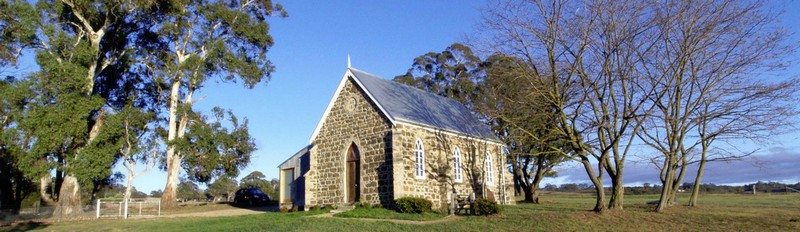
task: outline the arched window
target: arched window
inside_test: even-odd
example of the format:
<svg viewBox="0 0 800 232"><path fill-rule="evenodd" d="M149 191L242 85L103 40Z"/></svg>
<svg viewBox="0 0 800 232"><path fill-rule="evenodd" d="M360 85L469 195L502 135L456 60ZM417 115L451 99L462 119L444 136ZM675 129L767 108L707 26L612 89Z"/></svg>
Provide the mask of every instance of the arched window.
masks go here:
<svg viewBox="0 0 800 232"><path fill-rule="evenodd" d="M454 166L454 176L455 182L459 183L463 181L462 171L461 160L461 154L460 149L456 147L453 153Z"/></svg>
<svg viewBox="0 0 800 232"><path fill-rule="evenodd" d="M486 179L487 183L494 183L493 164L491 155L488 151L486 154L485 162L486 168L485 166L486 174Z"/></svg>
<svg viewBox="0 0 800 232"><path fill-rule="evenodd" d="M424 178L424 147L421 139L418 138L416 141L415 150L416 163L415 168L415 175L417 179L421 179Z"/></svg>

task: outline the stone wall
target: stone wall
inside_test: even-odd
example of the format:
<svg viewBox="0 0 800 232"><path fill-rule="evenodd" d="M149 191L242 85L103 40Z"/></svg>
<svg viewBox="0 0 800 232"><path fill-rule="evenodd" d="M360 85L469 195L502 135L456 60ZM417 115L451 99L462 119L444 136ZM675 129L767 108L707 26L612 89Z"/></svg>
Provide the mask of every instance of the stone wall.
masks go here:
<svg viewBox="0 0 800 232"><path fill-rule="evenodd" d="M491 194L498 203L505 204L513 204L513 180L511 174L507 171L504 158L501 151L502 145L446 132L440 130L428 129L419 126L406 123L398 123L394 128L393 146L395 154L399 159L395 160L395 197L410 196L421 197L431 200L436 208L445 209L449 206L452 195L454 191L459 195L466 196L474 192L484 192L485 169L485 154L491 154L493 161L494 182L485 184L486 192ZM424 178L415 177L415 144L417 137L423 141L425 154L425 173ZM455 177L453 152L457 146L461 152L462 182L456 182Z"/></svg>
<svg viewBox="0 0 800 232"><path fill-rule="evenodd" d="M311 150L311 170L306 177L306 202L309 206L318 205L330 205L341 204L345 202L345 166L347 150L352 143L356 144L359 150L361 166L360 171L360 201L375 204L389 204L393 202L392 163L392 138L391 123L382 114L375 104L367 100L368 96L349 78L333 104L333 105L318 134Z"/></svg>

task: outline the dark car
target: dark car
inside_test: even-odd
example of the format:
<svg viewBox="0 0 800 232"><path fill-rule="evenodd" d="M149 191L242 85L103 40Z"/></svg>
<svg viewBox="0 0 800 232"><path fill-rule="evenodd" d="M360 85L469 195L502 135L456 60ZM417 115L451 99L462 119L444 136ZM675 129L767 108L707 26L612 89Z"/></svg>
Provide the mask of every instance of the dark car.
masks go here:
<svg viewBox="0 0 800 232"><path fill-rule="evenodd" d="M258 188L246 188L238 190L235 194L234 204L240 206L261 206L265 205L270 201L270 197Z"/></svg>

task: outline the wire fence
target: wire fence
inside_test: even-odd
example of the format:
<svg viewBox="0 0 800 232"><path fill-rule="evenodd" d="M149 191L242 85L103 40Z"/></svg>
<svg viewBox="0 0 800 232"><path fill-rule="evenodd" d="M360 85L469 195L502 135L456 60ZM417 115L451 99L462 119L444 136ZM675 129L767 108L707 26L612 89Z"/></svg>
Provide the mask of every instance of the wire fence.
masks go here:
<svg viewBox="0 0 800 232"><path fill-rule="evenodd" d="M127 202L120 200L99 200L96 202L95 213L95 218L106 218L112 217L120 218L161 216L161 207L160 200L138 199L131 199Z"/></svg>
<svg viewBox="0 0 800 232"><path fill-rule="evenodd" d="M65 216L54 216L55 206L38 206L16 210L4 210L0 211L0 225L7 225L15 222L36 221L51 221L74 220L89 220L94 218L94 208L90 205L79 207L78 212L73 212Z"/></svg>
<svg viewBox="0 0 800 232"><path fill-rule="evenodd" d="M67 216L54 216L55 206L37 206L15 210L0 210L0 225L8 225L16 222L35 221L51 221L74 220L89 220L103 218L116 218L120 219L131 218L136 218L157 217L161 215L161 204L158 198L131 199L127 202L121 199L100 199L89 205L82 206L78 212L71 213Z"/></svg>

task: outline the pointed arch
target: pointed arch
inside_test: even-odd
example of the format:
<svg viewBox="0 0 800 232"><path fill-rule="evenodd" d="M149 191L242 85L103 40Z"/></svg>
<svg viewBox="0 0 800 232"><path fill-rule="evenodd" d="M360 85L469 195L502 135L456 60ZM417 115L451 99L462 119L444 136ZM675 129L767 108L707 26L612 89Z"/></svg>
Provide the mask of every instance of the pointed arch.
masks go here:
<svg viewBox="0 0 800 232"><path fill-rule="evenodd" d="M464 182L463 181L463 177L461 152L459 148L457 147L456 147L453 152L453 156L454 166L453 164L454 170L454 181L458 183Z"/></svg>
<svg viewBox="0 0 800 232"><path fill-rule="evenodd" d="M486 177L486 181L489 185L494 183L494 169L492 157L490 152L487 151L485 157L485 165Z"/></svg>
<svg viewBox="0 0 800 232"><path fill-rule="evenodd" d="M421 139L417 137L415 144L415 177L418 179L424 179L425 177L424 173L425 167L424 163L425 157L424 145Z"/></svg>

